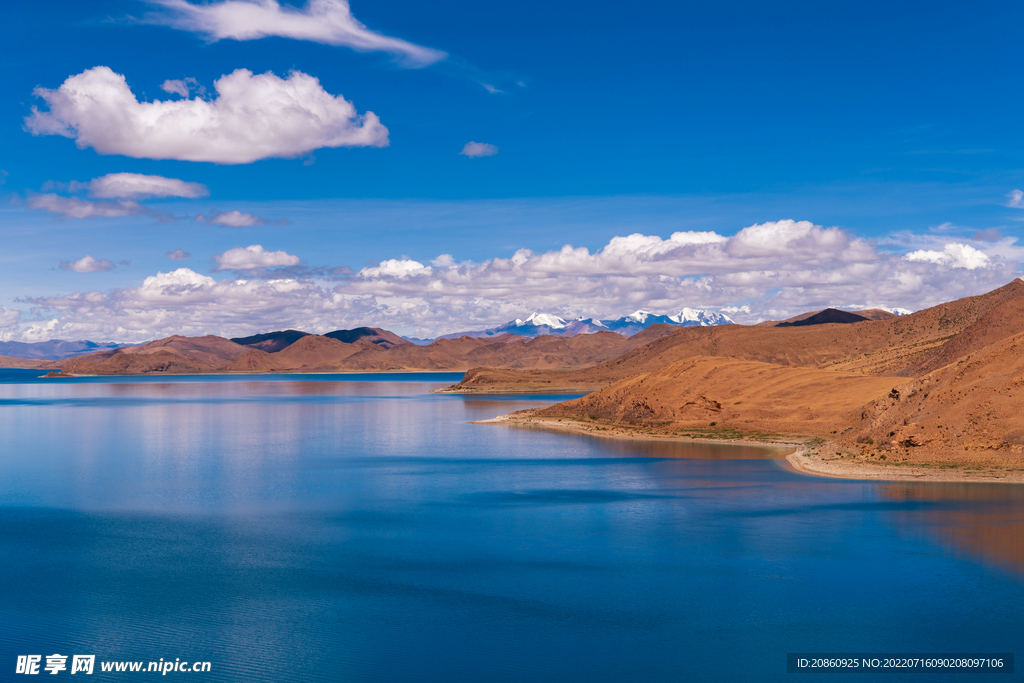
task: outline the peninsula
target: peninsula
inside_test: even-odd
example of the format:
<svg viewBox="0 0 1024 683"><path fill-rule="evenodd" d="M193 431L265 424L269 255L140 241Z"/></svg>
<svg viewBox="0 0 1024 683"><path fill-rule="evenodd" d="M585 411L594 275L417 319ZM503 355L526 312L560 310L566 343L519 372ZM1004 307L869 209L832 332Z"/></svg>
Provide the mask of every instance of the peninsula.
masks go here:
<svg viewBox="0 0 1024 683"><path fill-rule="evenodd" d="M503 421L587 432L597 436L639 435L657 438L730 439L801 444L789 461L802 472L860 478L1024 481L1024 282L1018 280L985 295L957 300L905 316L806 325L728 326L680 329L611 360L590 367L567 370L480 368L469 371L461 382L444 391L480 393L550 390L588 392L585 397L503 417Z"/></svg>

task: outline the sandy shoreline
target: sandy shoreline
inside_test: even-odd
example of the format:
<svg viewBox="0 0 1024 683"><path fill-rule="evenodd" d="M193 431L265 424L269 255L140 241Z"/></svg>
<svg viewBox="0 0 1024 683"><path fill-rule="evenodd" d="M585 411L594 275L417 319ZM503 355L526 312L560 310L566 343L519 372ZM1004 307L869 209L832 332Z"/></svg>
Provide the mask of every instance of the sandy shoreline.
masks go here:
<svg viewBox="0 0 1024 683"><path fill-rule="evenodd" d="M821 452L829 450L827 444L818 444L812 448L806 442L795 439L774 438L756 439L744 438L732 439L693 437L637 431L630 429L561 418L540 417L514 413L472 423L531 427L566 433L622 440L643 440L754 446L783 450L776 460L784 467L803 474L844 479L879 481L919 481L970 483L1024 483L1024 472L966 465L962 467L932 466L925 464L883 464L876 462L852 461L848 459L822 457Z"/></svg>
<svg viewBox="0 0 1024 683"><path fill-rule="evenodd" d="M663 434L639 432L625 428L605 426L597 423L589 423L563 418L554 418L523 416L512 413L487 420L475 421L470 424L502 424L516 426L527 426L567 433L622 440L641 440L752 446L781 451L776 459L782 460L790 453L804 449L805 445L799 441L713 438L696 437L692 438Z"/></svg>
<svg viewBox="0 0 1024 683"><path fill-rule="evenodd" d="M213 376L253 376L264 375L269 376L292 375L341 375L364 374L453 374L464 373L464 370L358 370L305 372L290 370L283 370L279 371L241 371L219 372L185 373L128 373L106 374L68 374L60 373L41 376L50 379L61 379L107 377L190 377ZM38 369L36 368L13 368L17 369ZM47 368L37 368L42 371Z"/></svg>
<svg viewBox="0 0 1024 683"><path fill-rule="evenodd" d="M1003 470L987 467L975 467L968 465L962 467L940 466L930 466L926 464L899 464L885 465L873 462L853 462L836 458L825 458L803 449L805 451L791 453L786 458L787 463L796 471L806 474L837 478L865 480L948 482L967 483L1024 483L1024 472Z"/></svg>
<svg viewBox="0 0 1024 683"><path fill-rule="evenodd" d="M435 390L429 393L442 394L465 395L509 395L524 394L528 395L541 394L564 395L585 395L603 388L603 386L568 386L535 385L519 386L487 387L465 387L457 388L460 384L456 384L449 387Z"/></svg>

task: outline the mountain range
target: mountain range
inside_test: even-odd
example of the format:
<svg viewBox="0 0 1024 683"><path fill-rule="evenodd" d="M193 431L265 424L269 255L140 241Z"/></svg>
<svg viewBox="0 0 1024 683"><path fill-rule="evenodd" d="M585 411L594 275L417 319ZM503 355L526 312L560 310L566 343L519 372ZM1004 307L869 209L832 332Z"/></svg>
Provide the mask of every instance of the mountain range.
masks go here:
<svg viewBox="0 0 1024 683"><path fill-rule="evenodd" d="M591 334L601 331L610 331L630 337L656 324L664 324L681 327L722 325L735 323L726 314L701 309L682 308L676 315L658 315L643 310L615 319L600 320L593 318L580 318L568 320L552 314L534 312L525 319L517 319L489 329L458 332L438 337L444 339L454 339L462 337L483 338L509 334L532 338L543 336L554 336L567 337L582 334ZM435 340L404 337L407 341L421 345L428 344Z"/></svg>
<svg viewBox="0 0 1024 683"><path fill-rule="evenodd" d="M675 315L662 315L640 310L617 319L598 320L593 318L564 319L552 314L534 312L525 319L517 319L492 328L448 334L434 339L404 337L380 328L362 327L349 330L341 329L320 335L350 344L362 339L387 348L409 343L421 346L429 345L438 339L479 338L494 338L506 334L529 338L545 336L568 337L607 331L630 337L657 324L679 327L705 327L735 324L726 314L700 309L683 308ZM15 367L16 359L33 359L52 361L138 345L107 342L49 340L44 342L0 342L0 367ZM878 309L851 312L828 309L803 314L786 321L767 321L762 326L815 324L821 322L852 322L863 319L880 319L894 314ZM281 351L311 333L290 329L230 339L236 343L270 353ZM819 314L824 315L809 322L802 321Z"/></svg>
<svg viewBox="0 0 1024 683"><path fill-rule="evenodd" d="M121 348L129 345L110 342L100 343L84 340L78 341L50 340L42 342L0 342L0 356L7 356L28 359L35 359L54 360L97 352L103 350Z"/></svg>
<svg viewBox="0 0 1024 683"><path fill-rule="evenodd" d="M655 325L631 338L607 331L571 337L544 336L532 338L509 334L486 338L439 339L426 346L412 344L387 331L374 328L349 331L344 335L324 335L302 334L296 338L294 329L233 340L211 335L200 337L175 336L123 349L113 349L57 361L31 361L56 376L233 373L308 373L418 371L462 371L481 366L545 369L585 367L608 360L678 330L669 325ZM284 347L271 351L264 350L285 343ZM353 339L344 342L338 336Z"/></svg>

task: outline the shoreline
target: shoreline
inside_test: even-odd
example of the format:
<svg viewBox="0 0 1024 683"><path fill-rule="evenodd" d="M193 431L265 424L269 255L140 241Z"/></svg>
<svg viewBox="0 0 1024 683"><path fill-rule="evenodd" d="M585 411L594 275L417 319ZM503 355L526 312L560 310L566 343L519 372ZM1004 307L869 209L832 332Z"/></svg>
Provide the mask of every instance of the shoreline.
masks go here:
<svg viewBox="0 0 1024 683"><path fill-rule="evenodd" d="M269 376L292 375L336 375L371 374L465 374L465 370L406 370L356 370L305 372L293 371L242 371L187 373L129 373L107 374L72 374L54 373L40 376L50 379L103 378L130 377L150 377L154 378L167 377L237 376L251 376L264 375ZM43 370L47 368L12 368L10 369Z"/></svg>
<svg viewBox="0 0 1024 683"><path fill-rule="evenodd" d="M542 394L573 395L585 395L603 388L603 386L583 387L575 386L571 387L545 386L509 387L502 389L465 387L457 389L458 384L432 391L429 393L456 395L510 395L523 394L527 395Z"/></svg>
<svg viewBox="0 0 1024 683"><path fill-rule="evenodd" d="M928 463L913 463L884 465L866 462L855 463L835 458L823 458L813 453L794 452L786 456L786 463L795 471L806 475L853 480L902 482L910 481L925 482L1024 484L1024 472L1000 470L992 467L954 466L935 466Z"/></svg>
<svg viewBox="0 0 1024 683"><path fill-rule="evenodd" d="M829 443L818 443L812 446L798 438L768 435L764 439L744 438L709 438L640 432L624 427L584 422L570 418L542 417L511 413L486 420L474 421L469 424L488 424L518 426L526 426L564 433L622 440L639 440L753 446L789 451L775 458L765 458L777 461L780 466L791 471L810 476L866 481L1024 484L1024 472L999 470L991 467L951 466L931 466L927 463L913 464L882 464L821 457L820 452L828 447Z"/></svg>
<svg viewBox="0 0 1024 683"><path fill-rule="evenodd" d="M610 427L567 418L553 418L529 416L519 416L515 412L490 419L470 422L470 424L504 424L516 426L529 426L557 432L619 440L665 441L685 443L704 443L724 445L736 445L760 447L770 450L788 451L769 460L783 461L791 454L807 449L807 445L797 440L770 439L760 440L750 438L742 439L690 437L684 437L676 435L638 432L622 427Z"/></svg>

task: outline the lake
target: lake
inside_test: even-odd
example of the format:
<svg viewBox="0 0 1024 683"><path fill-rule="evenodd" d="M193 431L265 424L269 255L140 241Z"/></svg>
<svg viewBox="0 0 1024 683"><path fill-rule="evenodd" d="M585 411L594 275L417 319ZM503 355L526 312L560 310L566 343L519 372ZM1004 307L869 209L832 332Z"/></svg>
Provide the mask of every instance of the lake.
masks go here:
<svg viewBox="0 0 1024 683"><path fill-rule="evenodd" d="M152 680L156 674L101 673L100 661L209 661L209 672L166 675L205 681L729 681L835 680L843 674L786 674L788 652L1016 652L1024 646L1024 486L862 482L802 476L760 448L611 440L468 422L565 399L557 396L471 397L427 393L461 377L439 374L37 379L38 371L0 371L0 670L9 681L19 655L94 654L99 679ZM854 677L858 680L971 680L979 675L890 672ZM1020 679L1020 671L993 680Z"/></svg>

